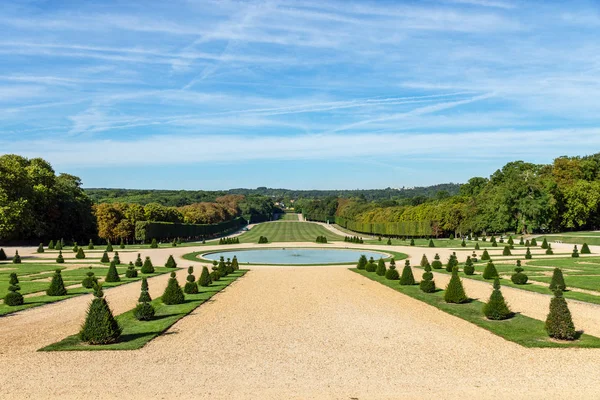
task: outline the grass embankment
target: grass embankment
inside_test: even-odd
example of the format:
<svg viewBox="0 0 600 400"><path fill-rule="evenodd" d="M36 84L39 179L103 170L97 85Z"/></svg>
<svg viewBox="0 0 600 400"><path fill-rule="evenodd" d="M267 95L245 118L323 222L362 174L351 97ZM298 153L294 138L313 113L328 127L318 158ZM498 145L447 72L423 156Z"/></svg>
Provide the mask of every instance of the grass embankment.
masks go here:
<svg viewBox="0 0 600 400"><path fill-rule="evenodd" d="M139 321L135 319L133 309L116 317L117 321L123 330L119 342L106 345L89 345L80 341L78 335L72 335L57 343L44 347L39 351L87 351L110 350L133 350L140 349L150 341L163 333L179 320L190 313L217 293L221 291L247 272L247 270L239 270L213 283L210 287L199 287L200 293L193 295L185 294L186 303L175 305L164 305L159 298L151 301L156 311L155 318L149 321Z"/></svg>
<svg viewBox="0 0 600 400"><path fill-rule="evenodd" d="M553 340L549 338L544 328L544 322L519 314L510 319L502 321L493 321L486 319L482 312L483 303L475 300L465 304L449 304L444 301L444 290L439 290L434 293L425 293L420 290L418 285L412 286L402 286L396 281L392 281L373 273L369 273L363 270L351 269L352 271L385 285L399 292L437 308L442 311L470 322L496 335L525 347L536 348L600 348L600 338L583 334L578 340L570 342Z"/></svg>
<svg viewBox="0 0 600 400"><path fill-rule="evenodd" d="M240 243L257 243L261 235L268 238L269 242L315 242L318 236L325 236L328 241L343 241L343 237L338 235L318 224L309 222L276 221L276 222L261 223L255 226L249 231L239 236Z"/></svg>

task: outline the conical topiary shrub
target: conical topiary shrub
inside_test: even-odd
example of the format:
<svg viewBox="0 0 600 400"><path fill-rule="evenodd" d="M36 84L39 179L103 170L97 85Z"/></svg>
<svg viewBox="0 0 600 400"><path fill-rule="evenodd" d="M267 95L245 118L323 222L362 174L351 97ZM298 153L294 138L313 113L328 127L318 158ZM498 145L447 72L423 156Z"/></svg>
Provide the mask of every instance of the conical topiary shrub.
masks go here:
<svg viewBox="0 0 600 400"><path fill-rule="evenodd" d="M226 272L228 275L234 272L230 259L228 258L225 265L226 267Z"/></svg>
<svg viewBox="0 0 600 400"><path fill-rule="evenodd" d="M537 240L534 238L532 238L531 241L531 245L532 247L537 246Z"/></svg>
<svg viewBox="0 0 600 400"><path fill-rule="evenodd" d="M487 264L482 275L484 279L494 279L499 276L494 264L490 259Z"/></svg>
<svg viewBox="0 0 600 400"><path fill-rule="evenodd" d="M116 265L120 265L121 263L120 257L118 252L115 252L113 258L113 260L112 260L115 264Z"/></svg>
<svg viewBox="0 0 600 400"><path fill-rule="evenodd" d="M431 240L430 238L428 245L428 247L433 248L435 247L435 245L432 238Z"/></svg>
<svg viewBox="0 0 600 400"><path fill-rule="evenodd" d="M152 301L151 297L149 294L149 287L148 282L146 277L142 278L140 298L139 296L138 300L139 303L150 302Z"/></svg>
<svg viewBox="0 0 600 400"><path fill-rule="evenodd" d="M47 296L63 296L67 294L67 291L64 285L64 281L63 281L60 269L56 269L51 281L50 285L46 292Z"/></svg>
<svg viewBox="0 0 600 400"><path fill-rule="evenodd" d="M187 281L184 287L184 292L187 294L197 294L198 292L198 287L195 281L196 279L194 275L193 274L193 267L191 266L189 267L188 268L188 275L186 279Z"/></svg>
<svg viewBox="0 0 600 400"><path fill-rule="evenodd" d="M105 279L105 282L120 282L120 278L117 270L115 262L111 262Z"/></svg>
<svg viewBox="0 0 600 400"><path fill-rule="evenodd" d="M390 239L389 237L386 243L388 245L392 245L391 237Z"/></svg>
<svg viewBox="0 0 600 400"><path fill-rule="evenodd" d="M12 263L15 264L20 264L21 262L21 258L18 252L18 250L15 251L15 255L12 259Z"/></svg>
<svg viewBox="0 0 600 400"><path fill-rule="evenodd" d="M520 238L519 245L521 245L521 246L525 245L524 237L522 235Z"/></svg>
<svg viewBox="0 0 600 400"><path fill-rule="evenodd" d="M529 247L528 246L526 251L525 258L526 259L532 259L532 254Z"/></svg>
<svg viewBox="0 0 600 400"><path fill-rule="evenodd" d="M415 246L415 242L413 238L411 238L410 242L410 246Z"/></svg>
<svg viewBox="0 0 600 400"><path fill-rule="evenodd" d="M581 250L581 254L591 254L591 252L587 243L583 243Z"/></svg>
<svg viewBox="0 0 600 400"><path fill-rule="evenodd" d="M24 300L23 296L19 292L20 288L18 279L17 274L13 272L10 276L8 291L4 298L4 304L8 306L18 306L24 304Z"/></svg>
<svg viewBox="0 0 600 400"><path fill-rule="evenodd" d="M103 292L100 285L96 284L94 288L94 298L88 308L85 321L79 334L80 340L89 344L94 345L107 344L116 342L120 336L122 331L111 311L108 304L104 298Z"/></svg>
<svg viewBox="0 0 600 400"><path fill-rule="evenodd" d="M209 287L212 282L207 266L203 266L202 271L200 277L198 281L198 284L203 287Z"/></svg>
<svg viewBox="0 0 600 400"><path fill-rule="evenodd" d="M428 259L425 254L423 254L423 255L420 262L420 265L423 269L426 265L430 264L429 263Z"/></svg>
<svg viewBox="0 0 600 400"><path fill-rule="evenodd" d="M3 261L7 260L7 256L3 248L0 248L0 261Z"/></svg>
<svg viewBox="0 0 600 400"><path fill-rule="evenodd" d="M516 268L514 269L515 273L511 276L511 281L515 284L519 285L523 285L527 283L528 279L527 275L523 273L523 269L521 266L521 261L517 260Z"/></svg>
<svg viewBox="0 0 600 400"><path fill-rule="evenodd" d="M158 244L155 238L153 238L151 242L150 248L158 248Z"/></svg>
<svg viewBox="0 0 600 400"><path fill-rule="evenodd" d="M480 250L480 246L479 243L476 243L474 249L476 250Z"/></svg>
<svg viewBox="0 0 600 400"><path fill-rule="evenodd" d="M552 338L560 340L575 340L577 337L577 333L575 329L569 309L560 289L554 291L555 297L551 299L550 306L550 310L545 323L545 328L549 336Z"/></svg>
<svg viewBox="0 0 600 400"><path fill-rule="evenodd" d="M44 243L40 243L36 251L38 253L44 253L45 251L43 244Z"/></svg>
<svg viewBox="0 0 600 400"><path fill-rule="evenodd" d="M454 267L451 278L446 288L444 295L444 299L446 303L462 304L470 301L465 292L461 281L458 275L458 268Z"/></svg>
<svg viewBox="0 0 600 400"><path fill-rule="evenodd" d="M503 256L508 256L512 255L511 250L510 252L510 248L509 246L505 246L503 250Z"/></svg>
<svg viewBox="0 0 600 400"><path fill-rule="evenodd" d="M79 248L77 242L74 242L72 249L73 252L76 253L77 253L77 252Z"/></svg>
<svg viewBox="0 0 600 400"><path fill-rule="evenodd" d="M435 283L433 280L433 273L431 272L431 268L428 263L425 267L425 271L422 276L422 280L419 284L420 289L424 292L427 293L432 293L436 291Z"/></svg>
<svg viewBox="0 0 600 400"><path fill-rule="evenodd" d="M185 301L185 297L183 292L177 281L175 272L172 272L169 279L168 284L161 298L162 302L167 305L181 304Z"/></svg>
<svg viewBox="0 0 600 400"><path fill-rule="evenodd" d="M375 272L377 267L374 261L373 257L371 257L365 268L366 271L369 272Z"/></svg>
<svg viewBox="0 0 600 400"><path fill-rule="evenodd" d="M433 269L442 269L442 263L441 263L439 254L436 253L434 260L431 265Z"/></svg>
<svg viewBox="0 0 600 400"><path fill-rule="evenodd" d="M57 241L55 246L54 249L57 250L62 250L63 248L62 239L61 241Z"/></svg>
<svg viewBox="0 0 600 400"><path fill-rule="evenodd" d="M165 263L165 267L170 268L174 268L178 265L177 264L174 259L172 255L169 255L167 262Z"/></svg>
<svg viewBox="0 0 600 400"><path fill-rule="evenodd" d="M455 254L451 254L453 255L450 255L448 262L446 266L446 270L447 272L451 272L455 266L458 266L458 262L457 258Z"/></svg>
<svg viewBox="0 0 600 400"><path fill-rule="evenodd" d="M64 258L62 254L62 251L59 251L59 254L56 259L56 263L57 263L61 264L65 262Z"/></svg>
<svg viewBox="0 0 600 400"><path fill-rule="evenodd" d="M95 247L92 239L90 239L88 245L88 249L91 250L95 249Z"/></svg>
<svg viewBox="0 0 600 400"><path fill-rule="evenodd" d="M110 261L110 260L106 251L103 254L103 255L101 259L101 263L109 263Z"/></svg>
<svg viewBox="0 0 600 400"><path fill-rule="evenodd" d="M579 257L579 253L578 250L577 245L575 245L571 256L573 258L577 258Z"/></svg>
<svg viewBox="0 0 600 400"><path fill-rule="evenodd" d="M144 274L150 274L155 272L154 268L149 256L147 256L141 268L141 272Z"/></svg>
<svg viewBox="0 0 600 400"><path fill-rule="evenodd" d="M121 237L119 248L121 249L125 249L125 244L123 239Z"/></svg>
<svg viewBox="0 0 600 400"><path fill-rule="evenodd" d="M142 258L141 260L141 255L142 254L138 253L136 260L134 264L135 267L142 267L143 265Z"/></svg>
<svg viewBox="0 0 600 400"><path fill-rule="evenodd" d="M547 249L548 247L548 243L546 238L544 238L542 243L541 246L542 249Z"/></svg>
<svg viewBox="0 0 600 400"><path fill-rule="evenodd" d="M514 314L510 310L505 301L500 289L500 283L499 278L495 278L493 286L493 291L490 297L488 302L484 304L483 308L483 312L486 317L491 320L503 320L511 318Z"/></svg>
<svg viewBox="0 0 600 400"><path fill-rule="evenodd" d="M75 256L76 259L85 259L86 256L85 255L84 251L82 247L79 247L77 252Z"/></svg>
<svg viewBox="0 0 600 400"><path fill-rule="evenodd" d="M137 270L132 262L130 262L126 271L126 278L135 278L139 275L138 274Z"/></svg>
<svg viewBox="0 0 600 400"><path fill-rule="evenodd" d="M527 247L530 247L531 245L530 241L529 240L528 238L526 241L525 239L525 244L523 244Z"/></svg>
<svg viewBox="0 0 600 400"><path fill-rule="evenodd" d="M473 262L470 256L467 257L467 258L463 269L465 274L468 275L474 275L475 269Z"/></svg>
<svg viewBox="0 0 600 400"><path fill-rule="evenodd" d="M90 270L86 274L86 276L82 281L82 287L89 289L93 288L94 284L98 284L98 280L95 276L94 272L91 269L93 267L89 266Z"/></svg>
<svg viewBox="0 0 600 400"><path fill-rule="evenodd" d="M365 255L361 255L357 264L357 269L362 270L363 270L367 267L366 266L368 263L367 259Z"/></svg>
<svg viewBox="0 0 600 400"><path fill-rule="evenodd" d="M233 259L232 260L232 267L233 271L235 271L239 270L239 264L236 256L234 255Z"/></svg>
<svg viewBox="0 0 600 400"><path fill-rule="evenodd" d="M376 274L379 276L385 276L387 269L385 263L382 258L380 258L377 265Z"/></svg>
<svg viewBox="0 0 600 400"><path fill-rule="evenodd" d="M553 255L554 253L553 254L553 250L550 243L549 245L548 243L548 246L545 253L547 255Z"/></svg>
<svg viewBox="0 0 600 400"><path fill-rule="evenodd" d="M48 243L48 248L49 250L53 250L55 249L55 245L53 240L50 240L49 245Z"/></svg>
<svg viewBox="0 0 600 400"><path fill-rule="evenodd" d="M563 275L562 270L558 268L554 268L553 275L550 284L549 288L553 291L558 289L562 291L561 292L566 290L566 286Z"/></svg>
<svg viewBox="0 0 600 400"><path fill-rule="evenodd" d="M487 250L488 249L484 249L483 254L482 252L481 260L484 261L490 260L490 256Z"/></svg>
<svg viewBox="0 0 600 400"><path fill-rule="evenodd" d="M404 267L399 281L400 285L414 285L416 284L412 270L409 259L405 261L405 265Z"/></svg>
<svg viewBox="0 0 600 400"><path fill-rule="evenodd" d="M107 246L105 251L108 252L113 252L113 247L110 241L111 240L107 241Z"/></svg>
<svg viewBox="0 0 600 400"><path fill-rule="evenodd" d="M392 259L390 262L390 266L388 270L386 272L386 279L391 280L398 280L399 278L399 274L397 270L396 269L395 261L392 257Z"/></svg>

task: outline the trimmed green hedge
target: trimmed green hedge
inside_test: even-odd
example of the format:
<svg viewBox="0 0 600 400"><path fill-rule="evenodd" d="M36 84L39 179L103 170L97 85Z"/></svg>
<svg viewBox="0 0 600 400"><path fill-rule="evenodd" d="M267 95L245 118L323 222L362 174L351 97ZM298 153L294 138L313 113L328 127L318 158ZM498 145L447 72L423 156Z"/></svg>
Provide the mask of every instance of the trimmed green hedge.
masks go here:
<svg viewBox="0 0 600 400"><path fill-rule="evenodd" d="M237 229L245 225L246 221L243 218L239 217L229 221L216 224L186 224L163 222L156 222L140 221L136 222L135 231L136 239L144 242L153 239L164 239L180 237L195 238L201 238L215 236L225 232Z"/></svg>
<svg viewBox="0 0 600 400"><path fill-rule="evenodd" d="M421 237L426 236L432 236L433 234L430 221L410 221L398 222L376 223L365 223L355 221L341 217L335 217L335 223L345 228L353 231L375 235L396 236Z"/></svg>

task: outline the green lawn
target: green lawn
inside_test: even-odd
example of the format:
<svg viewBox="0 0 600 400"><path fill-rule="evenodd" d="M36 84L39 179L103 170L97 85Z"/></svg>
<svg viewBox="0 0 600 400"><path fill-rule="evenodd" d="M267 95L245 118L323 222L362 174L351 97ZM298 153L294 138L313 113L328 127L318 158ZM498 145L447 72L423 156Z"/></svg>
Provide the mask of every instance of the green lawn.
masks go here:
<svg viewBox="0 0 600 400"><path fill-rule="evenodd" d="M589 245L600 245L600 233L596 232L574 232L572 233L566 233L549 235L543 236L536 238L536 239L540 245L545 237L549 243L560 241L564 243L581 245L586 242ZM579 249L582 247L578 245Z"/></svg>
<svg viewBox="0 0 600 400"><path fill-rule="evenodd" d="M174 324L236 280L245 274L248 270L239 270L213 283L210 287L199 287L200 293L193 295L185 294L186 299L185 303L177 305L164 305L159 298L152 301L156 311L155 318L150 321L138 321L133 314L133 309L116 317L123 331L119 342L107 345L90 345L80 342L78 335L72 335L61 341L40 349L40 351L86 351L109 350L135 350L141 348L150 341L164 332Z"/></svg>
<svg viewBox="0 0 600 400"><path fill-rule="evenodd" d="M281 221L299 221L297 213L285 213L278 219Z"/></svg>
<svg viewBox="0 0 600 400"><path fill-rule="evenodd" d="M444 291L440 290L430 294L422 292L417 285L413 286L402 286L396 281L391 281L374 273L369 273L363 270L351 269L352 271L385 285L401 293L426 303L454 316L461 318L491 332L496 335L525 347L538 348L546 348L550 347L559 348L573 347L580 348L600 348L600 338L583 334L577 341L558 341L550 340L544 328L544 322L522 315L517 313L513 318L503 321L493 321L486 319L482 313L483 302L473 301L466 304L448 304L443 300Z"/></svg>
<svg viewBox="0 0 600 400"><path fill-rule="evenodd" d="M264 236L268 238L269 242L315 242L317 236L326 236L328 241L343 241L343 237L337 235L320 225L309 222L289 222L284 221L280 222L273 222L263 223L255 226L249 231L239 236L240 243L257 243L260 236Z"/></svg>

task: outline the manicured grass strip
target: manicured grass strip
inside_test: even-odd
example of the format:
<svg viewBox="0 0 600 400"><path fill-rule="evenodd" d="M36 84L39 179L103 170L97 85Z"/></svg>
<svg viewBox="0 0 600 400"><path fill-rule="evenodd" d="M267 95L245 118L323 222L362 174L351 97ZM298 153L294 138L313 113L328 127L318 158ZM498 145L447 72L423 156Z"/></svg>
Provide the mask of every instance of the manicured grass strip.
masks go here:
<svg viewBox="0 0 600 400"><path fill-rule="evenodd" d="M228 248L224 246L223 249L207 251L202 251L190 253L183 255L182 258L189 261L198 262L203 262L212 263L212 261L206 260L200 258L201 254L218 253L224 251L240 251L237 255L238 261L240 265L270 265L293 266L304 266L327 265L352 265L354 262L320 264L276 264L254 263L248 263L243 261L243 254L245 251L260 250L277 250L277 248L267 248L263 249L257 248ZM387 250L380 250L362 249L349 247L345 248L331 247L324 247L325 250L354 250L358 251L363 250L373 252L383 252L392 256L383 259L387 262L390 261L392 257L397 261L405 259L409 256L403 253ZM357 264L360 255L358 255L356 261ZM321 249L317 247L313 249Z"/></svg>
<svg viewBox="0 0 600 400"><path fill-rule="evenodd" d="M266 236L270 242L315 242L318 236L326 236L328 241L343 241L343 237L335 234L331 231L318 224L309 222L302 222L283 221L279 222L274 222L262 223L253 227L251 230L239 236L240 243L257 243L260 236Z"/></svg>
<svg viewBox="0 0 600 400"><path fill-rule="evenodd" d="M150 321L139 321L135 319L133 309L116 317L123 331L119 342L107 345L89 345L80 341L78 335L73 335L39 350L40 351L87 351L110 350L134 350L139 349L168 329L179 320L187 315L247 272L247 270L239 270L213 283L210 287L200 287L200 293L193 295L185 294L186 303L175 305L164 305L159 298L151 301L156 310L155 318Z"/></svg>
<svg viewBox="0 0 600 400"><path fill-rule="evenodd" d="M385 285L401 293L426 303L454 316L461 318L491 332L496 335L525 347L536 348L600 348L600 338L583 334L578 340L570 342L560 342L552 340L548 337L544 327L544 322L519 314L510 319L502 321L493 321L486 319L482 312L483 302L473 301L466 304L448 304L443 299L444 291L440 290L435 293L428 294L421 291L418 285L412 286L402 286L396 281L392 281L373 273L369 273L363 270L351 269L352 271Z"/></svg>

